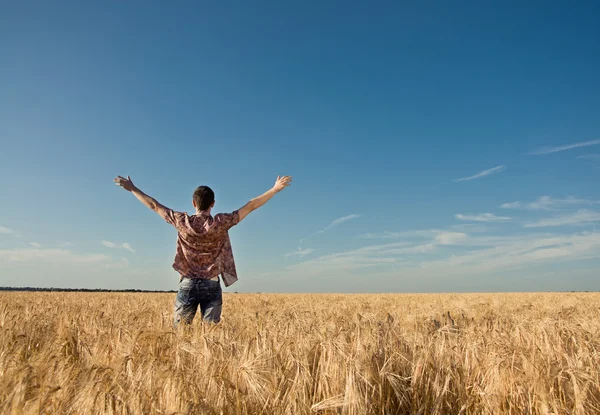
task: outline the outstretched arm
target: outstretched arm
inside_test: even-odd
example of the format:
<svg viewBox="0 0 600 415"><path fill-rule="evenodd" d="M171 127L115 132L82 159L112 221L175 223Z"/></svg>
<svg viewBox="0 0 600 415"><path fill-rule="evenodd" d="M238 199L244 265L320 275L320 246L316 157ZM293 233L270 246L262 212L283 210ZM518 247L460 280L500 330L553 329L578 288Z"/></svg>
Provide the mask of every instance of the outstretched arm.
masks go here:
<svg viewBox="0 0 600 415"><path fill-rule="evenodd" d="M160 215L161 217L165 217L165 211L168 209L153 198L147 195L142 191L135 186L128 175L127 179L120 176L117 176L114 180L115 184L119 186L132 193L139 200L146 206Z"/></svg>
<svg viewBox="0 0 600 415"><path fill-rule="evenodd" d="M284 176L282 177L278 176L275 185L269 190L263 194L251 200L245 205L239 209L239 221L243 220L249 213L261 207L268 201L277 193L281 191L290 185L292 180L292 176Z"/></svg>

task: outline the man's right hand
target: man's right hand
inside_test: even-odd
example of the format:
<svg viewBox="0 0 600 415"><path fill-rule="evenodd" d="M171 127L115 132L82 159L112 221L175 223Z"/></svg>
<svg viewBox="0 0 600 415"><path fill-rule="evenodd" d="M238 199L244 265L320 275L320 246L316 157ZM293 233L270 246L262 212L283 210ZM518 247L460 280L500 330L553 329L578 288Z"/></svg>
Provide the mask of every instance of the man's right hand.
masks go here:
<svg viewBox="0 0 600 415"><path fill-rule="evenodd" d="M277 193L281 191L290 185L292 180L292 176L278 176L274 186L269 190L262 195L255 198L238 210L239 214L239 221L243 220L249 213L261 207Z"/></svg>
<svg viewBox="0 0 600 415"><path fill-rule="evenodd" d="M292 177L290 176L278 176L275 184L273 188L275 192L279 192L281 191L290 185L292 181Z"/></svg>
<svg viewBox="0 0 600 415"><path fill-rule="evenodd" d="M129 176L126 177L128 178L125 178L121 176L117 176L114 180L115 184L121 187L130 192L134 190L135 186Z"/></svg>

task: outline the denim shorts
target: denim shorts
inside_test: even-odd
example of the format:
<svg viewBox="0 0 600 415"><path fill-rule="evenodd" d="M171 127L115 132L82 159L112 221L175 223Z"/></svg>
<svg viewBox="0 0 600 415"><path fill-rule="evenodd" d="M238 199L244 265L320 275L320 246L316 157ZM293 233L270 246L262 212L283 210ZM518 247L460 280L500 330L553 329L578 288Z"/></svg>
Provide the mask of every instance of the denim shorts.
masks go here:
<svg viewBox="0 0 600 415"><path fill-rule="evenodd" d="M186 324L190 324L193 320L199 305L202 315L202 319L207 322L219 323L222 309L222 291L219 279L214 280L182 278L176 298L174 310L174 326L177 327L181 321Z"/></svg>

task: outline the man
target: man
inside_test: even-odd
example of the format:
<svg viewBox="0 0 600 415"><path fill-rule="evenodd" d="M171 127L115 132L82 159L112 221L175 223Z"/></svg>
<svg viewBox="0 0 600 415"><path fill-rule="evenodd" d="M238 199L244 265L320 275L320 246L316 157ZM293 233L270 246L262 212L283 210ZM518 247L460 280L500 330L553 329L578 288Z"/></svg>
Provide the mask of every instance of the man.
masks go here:
<svg viewBox="0 0 600 415"><path fill-rule="evenodd" d="M129 178L118 176L113 181L119 186L130 192L145 205L157 213L178 231L176 254L173 267L181 275L180 284L175 303L174 320L175 328L180 322L191 323L200 305L203 321L219 323L222 309L222 292L218 276L221 275L226 286L233 284L238 279L228 232L230 228L236 225L250 213L262 206L276 194L290 185L292 180L290 176L278 177L273 188L251 200L241 208L231 213L212 216L211 211L215 204L214 193L208 186L200 186L194 191L192 203L197 213L191 216L186 213L174 211L164 206L137 188Z"/></svg>

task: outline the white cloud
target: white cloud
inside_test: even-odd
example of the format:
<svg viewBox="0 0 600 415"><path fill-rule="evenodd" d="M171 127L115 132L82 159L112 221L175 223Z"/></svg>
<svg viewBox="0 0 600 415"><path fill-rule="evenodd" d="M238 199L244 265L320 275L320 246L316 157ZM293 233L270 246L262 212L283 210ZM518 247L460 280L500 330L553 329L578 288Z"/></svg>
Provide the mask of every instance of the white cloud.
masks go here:
<svg viewBox="0 0 600 415"><path fill-rule="evenodd" d="M469 215L457 214L455 215L456 219L465 221L486 222L495 222L508 221L512 219L509 217L497 216L491 213L483 213L481 214L467 214Z"/></svg>
<svg viewBox="0 0 600 415"><path fill-rule="evenodd" d="M326 229L330 228L334 226L350 220L355 219L361 217L361 215L357 214L351 214L346 216L345 216L334 220Z"/></svg>
<svg viewBox="0 0 600 415"><path fill-rule="evenodd" d="M600 154L588 154L586 155L582 155L577 157L577 159L592 160L596 161L599 160L600 160Z"/></svg>
<svg viewBox="0 0 600 415"><path fill-rule="evenodd" d="M331 222L328 226L323 229L316 232L300 240L299 243L300 245L305 241L310 238L320 234L324 233L333 227L345 222L361 217L363 215L355 214L351 214L346 216L338 218Z"/></svg>
<svg viewBox="0 0 600 415"><path fill-rule="evenodd" d="M360 238L369 239L394 239L399 237L403 234L401 233L386 231L382 232L384 233L368 233L360 235L359 236Z"/></svg>
<svg viewBox="0 0 600 415"><path fill-rule="evenodd" d="M381 233L368 233L359 235L360 238L369 239L392 239L405 238L418 237L416 238L430 237L444 231L439 230L431 229L429 230L415 230L411 231L397 232L385 231Z"/></svg>
<svg viewBox="0 0 600 415"><path fill-rule="evenodd" d="M433 252L438 247L439 243L426 243L418 245L402 247L382 250L380 253L386 255L412 255L425 254Z"/></svg>
<svg viewBox="0 0 600 415"><path fill-rule="evenodd" d="M512 209L521 208L522 206L521 202L517 201L514 202L501 204L503 205L499 206L504 209Z"/></svg>
<svg viewBox="0 0 600 415"><path fill-rule="evenodd" d="M42 248L42 245L36 242L30 242L29 245L35 248Z"/></svg>
<svg viewBox="0 0 600 415"><path fill-rule="evenodd" d="M0 234L8 234L6 235L14 234L14 231L6 227L0 226Z"/></svg>
<svg viewBox="0 0 600 415"><path fill-rule="evenodd" d="M486 228L477 224L461 224L448 227L452 230L428 229L430 230L417 230L401 232L393 232L387 231L378 234L374 233L370 233L359 235L360 238L367 239L390 239L413 238L433 238L438 242L442 244L451 244L451 241L457 241L466 238L467 234L460 232L456 232L456 230L475 232L482 232L486 230Z"/></svg>
<svg viewBox="0 0 600 415"><path fill-rule="evenodd" d="M501 208L510 209L517 209L519 208L533 210L546 210L550 211L576 205L591 205L600 204L600 201L596 201L581 199L571 196L569 196L563 199L556 199L549 196L541 196L536 201L524 204L520 202L505 203L500 206Z"/></svg>
<svg viewBox="0 0 600 415"><path fill-rule="evenodd" d="M505 165L501 165L485 170L484 170L471 176L460 178L458 179L454 179L453 182L457 182L468 181L483 177L499 172L504 169L505 169Z"/></svg>
<svg viewBox="0 0 600 415"><path fill-rule="evenodd" d="M131 246L129 243L125 242L126 243L122 243L121 246L122 248L127 250L133 253L135 253L135 251Z"/></svg>
<svg viewBox="0 0 600 415"><path fill-rule="evenodd" d="M533 151L528 154L533 155L542 155L560 152L576 148L583 147L591 146L600 144L600 139L595 139L597 140L593 140L560 146L550 147L543 147Z"/></svg>
<svg viewBox="0 0 600 415"><path fill-rule="evenodd" d="M11 235L19 238L20 236L16 231L7 227L1 226L0 227L0 235Z"/></svg>
<svg viewBox="0 0 600 415"><path fill-rule="evenodd" d="M542 219L536 222L530 223L523 225L527 228L544 227L551 227L571 225L583 225L593 223L600 222L600 212L591 211L585 209L581 209L574 213L557 216L550 218Z"/></svg>
<svg viewBox="0 0 600 415"><path fill-rule="evenodd" d="M435 239L439 244L446 245L452 245L465 240L468 235L464 233L456 232L443 232L436 235Z"/></svg>
<svg viewBox="0 0 600 415"><path fill-rule="evenodd" d="M468 240L468 235L464 233L435 230L417 230L402 233L403 237L410 239L417 238L425 238L430 240L423 242L409 242L405 241L367 246L344 252L322 256L287 267L289 271L300 271L312 274L335 270L340 271L348 271L383 266L398 263L407 263L415 258L434 253L439 247L465 244Z"/></svg>
<svg viewBox="0 0 600 415"><path fill-rule="evenodd" d="M69 264L78 263L78 264L85 263L83 264L106 262L110 261L110 257L102 254L76 254L68 250L62 249L50 249L27 248L23 249L10 249L0 250L0 258L8 262L18 262L22 263L37 262L64 263Z"/></svg>
<svg viewBox="0 0 600 415"><path fill-rule="evenodd" d="M288 272L318 276L331 274L344 275L345 273L360 272L367 268L384 267L369 272L371 276L379 272L392 278L402 275L437 276L462 275L467 274L480 276L484 273L513 269L518 269L548 262L573 261L600 257L600 232L584 232L577 234L530 234L503 236L473 236L459 233L453 234L439 233L426 242L410 243L402 242L368 246L343 252L318 257L287 267Z"/></svg>
<svg viewBox="0 0 600 415"><path fill-rule="evenodd" d="M474 233L481 233L485 232L489 230L489 226L485 225L481 223L460 223L449 226L448 229L455 231Z"/></svg>
<svg viewBox="0 0 600 415"><path fill-rule="evenodd" d="M299 258L303 258L303 257L312 253L313 251L314 253L314 249L306 248L308 249L299 249L296 251L287 253L284 255L285 257L298 256Z"/></svg>
<svg viewBox="0 0 600 415"><path fill-rule="evenodd" d="M554 199L549 196L542 196L536 201L528 204L527 207L528 209L539 210L550 210L570 205L585 204L597 204L598 202L581 199L578 199L572 196L570 196L565 199Z"/></svg>
<svg viewBox="0 0 600 415"><path fill-rule="evenodd" d="M477 273L526 266L543 261L556 262L568 260L576 260L600 257L600 233L589 233L585 232L580 234L566 235L525 235L500 238L490 238L486 241L472 241L476 244L481 244L482 248L459 255L453 255L448 258L427 262L421 267L432 270L436 268L440 271L455 269L461 272L472 272Z"/></svg>
<svg viewBox="0 0 600 415"><path fill-rule="evenodd" d="M135 254L135 250L132 248L131 244L126 242L122 243L117 243L109 241L103 240L102 239L101 243L103 246L114 249L119 249L119 248L127 250Z"/></svg>
<svg viewBox="0 0 600 415"><path fill-rule="evenodd" d="M384 264L395 263L396 259L389 257L382 257L375 254L369 255L365 253L361 253L360 250L352 251L318 257L314 259L289 266L287 269L297 271L306 272L310 274L328 272L333 270L340 271L344 271L373 267Z"/></svg>
<svg viewBox="0 0 600 415"><path fill-rule="evenodd" d="M125 258L121 258L121 260L120 261L107 264L103 267L106 269L116 270L117 269L123 269L128 267L129 265L129 261Z"/></svg>

